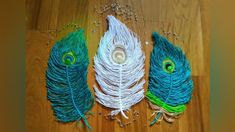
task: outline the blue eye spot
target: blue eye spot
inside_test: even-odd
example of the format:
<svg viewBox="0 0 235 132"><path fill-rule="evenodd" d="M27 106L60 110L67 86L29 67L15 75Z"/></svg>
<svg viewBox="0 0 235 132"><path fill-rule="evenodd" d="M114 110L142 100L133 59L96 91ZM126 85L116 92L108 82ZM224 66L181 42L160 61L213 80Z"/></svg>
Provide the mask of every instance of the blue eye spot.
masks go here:
<svg viewBox="0 0 235 132"><path fill-rule="evenodd" d="M162 66L163 70L168 73L173 73L175 69L175 64L171 59L167 58L166 57L163 61Z"/></svg>
<svg viewBox="0 0 235 132"><path fill-rule="evenodd" d="M72 52L67 52L63 54L62 61L65 65L73 65L76 61L75 54Z"/></svg>

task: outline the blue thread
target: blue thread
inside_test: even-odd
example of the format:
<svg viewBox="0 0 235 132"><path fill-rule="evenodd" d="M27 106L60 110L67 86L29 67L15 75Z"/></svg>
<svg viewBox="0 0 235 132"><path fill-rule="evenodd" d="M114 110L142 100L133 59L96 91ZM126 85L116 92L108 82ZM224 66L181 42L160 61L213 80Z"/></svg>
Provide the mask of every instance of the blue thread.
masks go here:
<svg viewBox="0 0 235 132"><path fill-rule="evenodd" d="M164 100L164 104L160 107L162 107L166 104L168 103L169 95L171 95L172 89L172 77L170 73L170 87L168 93L168 95L165 101ZM151 123L150 126L154 124L156 121L157 123L157 121L159 118L161 114L161 112L158 112L157 116L155 118Z"/></svg>
<svg viewBox="0 0 235 132"><path fill-rule="evenodd" d="M68 82L69 90L70 88L70 93L72 97L71 97L73 104L73 105L78 113L84 120L85 124L87 125L90 130L91 128L83 114L82 115L76 104L74 100L73 90L72 90L69 79L68 72L68 66L66 66L66 77Z"/></svg>
<svg viewBox="0 0 235 132"><path fill-rule="evenodd" d="M87 82L87 70L89 62L86 44L85 39L83 35L83 30L80 30L73 32L68 35L60 41L56 42L56 43L51 50L50 57L48 63L48 67L46 72L46 76L47 96L51 103L52 108L57 119L62 122L67 122L78 121L82 118L87 127L91 130L91 128L86 119L84 114L90 110L94 102L93 97L88 87ZM74 63L74 59L67 59L65 64L62 56L66 54L74 55L76 61Z"/></svg>
<svg viewBox="0 0 235 132"><path fill-rule="evenodd" d="M151 54L150 64L149 83L148 90L154 95L164 102L164 103L168 105L175 106L185 104L189 102L191 98L193 89L193 82L190 76L191 69L189 63L184 54L180 48L176 47L172 44L164 37L160 36L157 32L154 32L153 35L154 41L155 39L155 44L153 50ZM173 72L168 72L164 69L163 68L163 61L167 58L168 58L173 62L174 62L175 67ZM158 113L154 120L151 124L154 124L158 119L161 113Z"/></svg>
<svg viewBox="0 0 235 132"><path fill-rule="evenodd" d="M156 123L160 116L161 116L161 112L158 112L156 117L155 118L150 124L150 126L151 126Z"/></svg>

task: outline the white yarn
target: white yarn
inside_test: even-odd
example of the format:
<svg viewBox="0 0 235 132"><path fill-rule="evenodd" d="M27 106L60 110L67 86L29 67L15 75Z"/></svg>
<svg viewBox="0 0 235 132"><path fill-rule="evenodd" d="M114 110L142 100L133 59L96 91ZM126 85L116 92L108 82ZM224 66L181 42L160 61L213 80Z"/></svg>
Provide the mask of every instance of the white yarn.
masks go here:
<svg viewBox="0 0 235 132"><path fill-rule="evenodd" d="M96 100L101 104L107 107L115 109L111 111L110 115L112 116L116 115L120 112L126 118L128 118L124 112L124 111L129 110L131 106L141 101L144 97L144 91L143 86L145 82L143 78L144 74L144 64L145 56L141 49L141 44L139 38L122 23L113 16L109 15L107 18L109 22L109 29L101 39L97 53L94 59L94 66L96 73L96 79L98 83L101 88L102 92L94 85Z"/></svg>

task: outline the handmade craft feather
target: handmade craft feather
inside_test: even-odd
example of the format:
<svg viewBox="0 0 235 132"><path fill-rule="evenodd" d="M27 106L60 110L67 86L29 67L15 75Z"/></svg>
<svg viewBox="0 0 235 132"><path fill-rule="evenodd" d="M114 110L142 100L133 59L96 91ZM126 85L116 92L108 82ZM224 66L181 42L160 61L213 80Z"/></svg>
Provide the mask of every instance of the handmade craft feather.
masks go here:
<svg viewBox="0 0 235 132"><path fill-rule="evenodd" d="M143 86L145 82L143 78L144 74L144 63L145 57L141 49L141 44L139 38L122 23L113 16L108 16L109 28L102 39L100 41L99 47L96 55L94 58L94 68L96 72L96 79L101 89L101 91L94 85L95 94L97 98L96 99L99 103L105 106L113 109L110 114L112 116L116 115L120 112L126 118L128 118L124 111L129 110L131 106L141 101L144 97L144 91Z"/></svg>
<svg viewBox="0 0 235 132"><path fill-rule="evenodd" d="M146 96L149 101L150 107L155 110L153 115L157 114L157 115L150 125L152 125L158 120L164 119L169 122L173 122L175 118L176 118L185 111L186 107L185 104L189 102L191 98L193 87L193 82L190 76L191 69L188 61L181 49L178 47L176 47L172 44L164 37L160 36L156 31L153 36L155 42L153 50L151 54L150 63L149 83L148 90Z"/></svg>
<svg viewBox="0 0 235 132"><path fill-rule="evenodd" d="M86 119L85 114L92 107L94 100L92 95L88 87L87 82L87 70L89 62L86 44L82 29L73 32L69 33L68 35L61 40L55 43L55 44L51 50L46 73L46 77L47 95L50 102L55 115L59 121L63 122L67 122L78 121L83 118L84 123L91 129Z"/></svg>

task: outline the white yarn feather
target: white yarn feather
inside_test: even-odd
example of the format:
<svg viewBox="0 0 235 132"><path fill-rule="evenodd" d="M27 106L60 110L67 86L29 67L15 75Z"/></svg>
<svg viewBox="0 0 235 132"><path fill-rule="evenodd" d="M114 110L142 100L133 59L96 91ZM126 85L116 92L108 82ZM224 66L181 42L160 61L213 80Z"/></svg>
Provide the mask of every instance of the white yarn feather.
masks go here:
<svg viewBox="0 0 235 132"><path fill-rule="evenodd" d="M141 49L141 43L139 39L136 34L131 31L122 23L114 17L110 15L107 18L109 22L109 29L101 39L97 53L94 59L94 66L96 73L96 79L102 91L102 92L94 85L96 100L101 104L105 106L113 109L110 114L112 116L116 115L120 112L126 118L128 118L124 112L125 111L130 109L130 107L139 102L144 98L144 91L143 86L145 82L143 78L144 74L144 66L145 56Z"/></svg>

